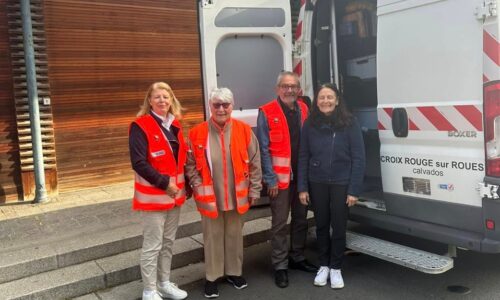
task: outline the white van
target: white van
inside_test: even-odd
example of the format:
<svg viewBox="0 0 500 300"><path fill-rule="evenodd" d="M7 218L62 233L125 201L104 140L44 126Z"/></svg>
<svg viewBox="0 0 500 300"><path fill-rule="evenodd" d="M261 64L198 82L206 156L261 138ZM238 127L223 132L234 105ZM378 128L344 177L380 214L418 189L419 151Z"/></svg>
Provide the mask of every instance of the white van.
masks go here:
<svg viewBox="0 0 500 300"><path fill-rule="evenodd" d="M367 157L367 165L364 188L359 204L351 209L350 217L352 221L480 252L500 253L500 114L500 33L497 12L500 0L303 0L298 23L292 64L291 14L288 0L264 0L242 1L216 0L200 2L200 13L205 92L216 86L227 86L234 90L238 110L234 114L254 126L258 107L273 98L276 74L282 70L294 70L300 74L304 94L313 97L315 87L322 83L333 82L339 86L349 107L362 125ZM397 262L430 273L440 273L452 267L452 261L445 259L445 265L437 268ZM353 234L348 237L352 247L363 251L363 237ZM396 256L405 251L397 247ZM383 258L385 254L370 253Z"/></svg>

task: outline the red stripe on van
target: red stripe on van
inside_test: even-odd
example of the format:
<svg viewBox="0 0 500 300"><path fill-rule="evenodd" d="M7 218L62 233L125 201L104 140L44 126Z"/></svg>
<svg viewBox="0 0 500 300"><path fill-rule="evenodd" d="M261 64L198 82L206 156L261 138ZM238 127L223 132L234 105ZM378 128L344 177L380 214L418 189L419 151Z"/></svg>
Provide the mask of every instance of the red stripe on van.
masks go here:
<svg viewBox="0 0 500 300"><path fill-rule="evenodd" d="M298 40L299 40L302 34L302 21L298 21L295 33L295 39Z"/></svg>
<svg viewBox="0 0 500 300"><path fill-rule="evenodd" d="M380 121L378 121L377 128L380 130L386 130L386 129Z"/></svg>
<svg viewBox="0 0 500 300"><path fill-rule="evenodd" d="M456 128L434 107L417 107L418 110L440 131L456 131Z"/></svg>
<svg viewBox="0 0 500 300"><path fill-rule="evenodd" d="M478 131L482 131L483 122L482 117L482 113L473 105L456 105L458 106L454 106L456 110L460 112Z"/></svg>
<svg viewBox="0 0 500 300"><path fill-rule="evenodd" d="M490 81L489 78L487 78L483 73L483 83Z"/></svg>
<svg viewBox="0 0 500 300"><path fill-rule="evenodd" d="M500 66L500 43L493 38L489 33L483 30L483 50L486 55L491 59L499 66Z"/></svg>
<svg viewBox="0 0 500 300"><path fill-rule="evenodd" d="M294 73L295 73L299 76L303 75L302 74L302 61L301 61L294 67L294 71L293 69Z"/></svg>
<svg viewBox="0 0 500 300"><path fill-rule="evenodd" d="M412 120L409 120L409 130L420 130Z"/></svg>
<svg viewBox="0 0 500 300"><path fill-rule="evenodd" d="M383 108L386 113L388 114L391 119L392 119L392 116L393 108Z"/></svg>

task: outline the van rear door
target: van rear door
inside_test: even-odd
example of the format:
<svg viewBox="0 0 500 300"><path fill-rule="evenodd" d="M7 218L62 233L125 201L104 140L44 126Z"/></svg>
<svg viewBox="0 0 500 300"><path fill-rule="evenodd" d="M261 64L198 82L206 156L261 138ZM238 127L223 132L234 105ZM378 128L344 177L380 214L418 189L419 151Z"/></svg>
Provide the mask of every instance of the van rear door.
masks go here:
<svg viewBox="0 0 500 300"><path fill-rule="evenodd" d="M292 49L291 14L289 1L277 0L205 0L200 2L199 7L200 31L201 35L203 79L206 113L210 117L208 98L211 90L217 87L227 87L232 90L235 100L235 105L232 116L246 122L251 126L255 126L258 107L274 98L275 94L276 76L283 70L292 70Z"/></svg>
<svg viewBox="0 0 500 300"><path fill-rule="evenodd" d="M387 213L470 231L482 232L484 227L481 215L482 198L477 190L485 175L485 151L483 125L483 49L483 20L475 16L479 1L461 0L378 0L378 19L377 64L378 92L378 124L381 147L381 166L383 189L386 195Z"/></svg>

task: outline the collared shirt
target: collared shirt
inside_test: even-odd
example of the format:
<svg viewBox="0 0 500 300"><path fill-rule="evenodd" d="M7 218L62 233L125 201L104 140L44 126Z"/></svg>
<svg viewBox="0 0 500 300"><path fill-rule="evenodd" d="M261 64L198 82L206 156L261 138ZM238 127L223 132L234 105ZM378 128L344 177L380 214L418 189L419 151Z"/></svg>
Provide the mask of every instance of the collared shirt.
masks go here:
<svg viewBox="0 0 500 300"><path fill-rule="evenodd" d="M167 188L169 181L169 176L158 173L148 162L148 143L146 135L140 127L136 123L132 123L129 136L129 148L132 167L135 172L152 184L159 188L164 190ZM179 129L171 126L173 119L170 122L168 129L162 123L167 120L162 118L156 114L152 113L151 115L158 123L167 140L168 140L176 161L178 160L179 143L177 139L177 136Z"/></svg>
<svg viewBox="0 0 500 300"><path fill-rule="evenodd" d="M170 113L168 113L167 117L162 117L164 116L159 115L153 111L151 111L151 114L155 116L161 121L161 125L166 129L169 131L170 131L171 124L172 124L175 118L175 116Z"/></svg>
<svg viewBox="0 0 500 300"><path fill-rule="evenodd" d="M297 173L298 158L299 150L300 139L301 123L298 104L294 101L294 109L289 108L278 96L278 101L280 104L286 119L289 131L290 136L291 156L291 164L292 172L291 181L294 181Z"/></svg>

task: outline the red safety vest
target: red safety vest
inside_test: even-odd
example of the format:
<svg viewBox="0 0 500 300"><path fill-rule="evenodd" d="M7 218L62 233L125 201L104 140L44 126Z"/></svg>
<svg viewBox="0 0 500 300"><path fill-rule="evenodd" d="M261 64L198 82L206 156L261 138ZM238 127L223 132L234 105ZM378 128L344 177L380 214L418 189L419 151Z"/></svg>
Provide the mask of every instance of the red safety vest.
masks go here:
<svg viewBox="0 0 500 300"><path fill-rule="evenodd" d="M135 177L133 207L134 210L167 210L177 206L181 206L184 202L186 197L184 173L184 168L187 156L187 147L184 141L180 124L177 120L174 120L171 126L179 128L177 136L179 144L178 160L176 161L174 157L169 143L156 120L150 115L146 115L136 119L134 122L140 127L147 137L148 145L148 161L150 165L162 175L167 175L176 179L176 186L180 189L175 198L170 197L165 191L153 185L135 172Z"/></svg>
<svg viewBox="0 0 500 300"><path fill-rule="evenodd" d="M204 215L211 218L217 218L218 213L212 179L210 170L206 155L207 151L208 129L208 122L203 122L190 130L189 137L194 157L196 161L196 167L202 178L202 184L193 188L194 196L199 212ZM244 214L249 208L248 196L249 180L249 165L248 149L251 139L251 129L247 124L231 118L231 136L230 147L231 159L233 166L234 180L236 195L236 204L237 210L240 214Z"/></svg>
<svg viewBox="0 0 500 300"><path fill-rule="evenodd" d="M291 166L291 147L289 130L286 118L280 104L276 98L274 100L260 107L265 116L266 117L269 129L269 150L272 162L273 169L277 177L279 190L288 188L290 182ZM300 109L301 125L303 124L308 114L308 109L305 103L301 101L296 101Z"/></svg>

